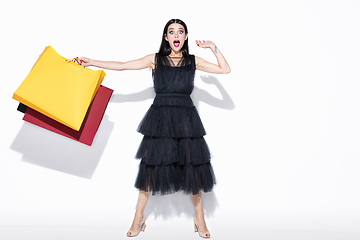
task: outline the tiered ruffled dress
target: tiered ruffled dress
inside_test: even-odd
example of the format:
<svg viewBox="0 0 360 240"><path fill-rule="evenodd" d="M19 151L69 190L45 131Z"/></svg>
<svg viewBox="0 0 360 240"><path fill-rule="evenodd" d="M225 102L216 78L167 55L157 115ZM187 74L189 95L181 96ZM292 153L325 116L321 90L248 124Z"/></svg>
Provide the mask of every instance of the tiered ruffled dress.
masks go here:
<svg viewBox="0 0 360 240"><path fill-rule="evenodd" d="M138 175L134 186L140 190L151 191L154 195L159 194L163 195L173 193L181 190L187 194L191 193L196 195L201 190L208 192L212 190L215 183L215 178L210 161L211 156L207 144L204 139L205 130L197 111L190 97L194 87L195 65L195 57L191 55L178 59L156 54L155 61L155 68L153 72L153 79L156 96L152 105L145 115L138 128L138 132L144 135L143 139L136 154L136 158L141 160Z"/></svg>

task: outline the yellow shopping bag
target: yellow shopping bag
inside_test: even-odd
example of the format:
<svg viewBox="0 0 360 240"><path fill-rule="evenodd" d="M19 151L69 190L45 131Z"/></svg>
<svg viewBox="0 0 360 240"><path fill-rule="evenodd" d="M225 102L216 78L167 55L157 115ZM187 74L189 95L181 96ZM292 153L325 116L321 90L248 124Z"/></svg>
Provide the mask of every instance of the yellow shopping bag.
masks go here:
<svg viewBox="0 0 360 240"><path fill-rule="evenodd" d="M36 62L28 75L15 92L13 98L18 101L65 125L78 131L80 128L89 106L105 76L104 70L92 70L81 66L61 56L50 46L47 46Z"/></svg>

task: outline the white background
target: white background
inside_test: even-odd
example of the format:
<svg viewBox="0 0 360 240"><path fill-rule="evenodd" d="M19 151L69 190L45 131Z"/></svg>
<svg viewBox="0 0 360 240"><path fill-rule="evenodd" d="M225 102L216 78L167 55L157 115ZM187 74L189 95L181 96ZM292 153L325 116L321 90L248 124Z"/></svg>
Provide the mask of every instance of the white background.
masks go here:
<svg viewBox="0 0 360 240"><path fill-rule="evenodd" d="M50 45L61 55L68 58L86 56L94 59L128 61L158 51L163 27L170 18L180 18L188 24L190 52L213 62L217 62L210 50L197 48L195 39L208 39L215 42L230 64L232 72L226 75L211 75L198 71L195 79L196 87L193 97L208 134L206 138L213 155L212 161L218 183L213 192L203 195L207 223L213 239L328 239L360 239L360 179L359 175L360 143L360 2L355 0L257 1L70 1L32 1L0 0L0 6L0 204L0 239L18 240L67 239L123 239L132 221L137 198L137 190L133 187L139 163L134 157L142 136L135 130L153 99L151 71L147 70L122 72L108 71L103 84L115 90L93 144L89 147L23 122L21 113L16 110L18 103L12 99L12 94L24 79L45 47ZM148 228L138 239L198 239L192 228L193 209L189 196L177 193L166 197L150 197L146 210Z"/></svg>

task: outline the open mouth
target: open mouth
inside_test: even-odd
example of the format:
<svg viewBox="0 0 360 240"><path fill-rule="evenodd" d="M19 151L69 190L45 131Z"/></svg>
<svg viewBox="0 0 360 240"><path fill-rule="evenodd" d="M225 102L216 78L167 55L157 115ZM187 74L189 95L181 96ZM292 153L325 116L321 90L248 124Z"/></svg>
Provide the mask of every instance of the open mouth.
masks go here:
<svg viewBox="0 0 360 240"><path fill-rule="evenodd" d="M175 47L179 47L180 45L180 41L178 40L174 40L173 44L174 44Z"/></svg>

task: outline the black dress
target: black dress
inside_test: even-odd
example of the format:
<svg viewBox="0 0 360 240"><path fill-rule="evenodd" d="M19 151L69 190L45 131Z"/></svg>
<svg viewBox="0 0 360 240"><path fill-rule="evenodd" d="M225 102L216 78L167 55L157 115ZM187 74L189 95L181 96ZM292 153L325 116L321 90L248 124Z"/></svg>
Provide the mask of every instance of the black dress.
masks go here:
<svg viewBox="0 0 360 240"><path fill-rule="evenodd" d="M153 103L142 120L137 131L144 135L143 139L136 155L136 159L141 159L139 170L135 185L139 190L152 191L154 195L159 194L163 195L173 193L180 190L187 194L191 193L196 195L201 189L205 192L211 191L215 183L215 178L210 161L211 156L206 142L203 137L206 133L197 111L190 97L194 87L195 65L195 59L194 55L180 58L173 58L156 54L155 59L155 68L153 72L153 79L156 96ZM175 66L173 60L179 60Z"/></svg>

